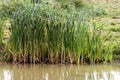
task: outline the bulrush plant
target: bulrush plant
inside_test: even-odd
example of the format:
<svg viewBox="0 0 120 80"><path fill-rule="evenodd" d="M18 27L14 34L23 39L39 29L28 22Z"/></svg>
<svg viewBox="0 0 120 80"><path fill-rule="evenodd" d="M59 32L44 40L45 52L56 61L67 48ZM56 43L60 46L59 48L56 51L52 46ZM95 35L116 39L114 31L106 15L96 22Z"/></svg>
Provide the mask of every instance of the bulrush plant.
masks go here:
<svg viewBox="0 0 120 80"><path fill-rule="evenodd" d="M78 64L89 63L95 63L100 61L104 61L111 60L111 59L103 57L106 55L112 56L111 51L112 53L112 47L108 47L109 43L104 46L106 39L103 39L102 34L102 29L97 27L98 26L94 24L87 21L87 16L83 13L84 11L79 12L77 11L73 11L59 10L54 9L44 8L41 6L36 4L34 5L25 5L24 8L19 8L15 10L10 14L11 24L11 32L10 39L8 43L8 50L10 55L9 59L7 56L7 59L13 61L13 62L24 63L50 63L55 64L59 63L63 64L68 63L74 63ZM106 47L106 49L103 48Z"/></svg>

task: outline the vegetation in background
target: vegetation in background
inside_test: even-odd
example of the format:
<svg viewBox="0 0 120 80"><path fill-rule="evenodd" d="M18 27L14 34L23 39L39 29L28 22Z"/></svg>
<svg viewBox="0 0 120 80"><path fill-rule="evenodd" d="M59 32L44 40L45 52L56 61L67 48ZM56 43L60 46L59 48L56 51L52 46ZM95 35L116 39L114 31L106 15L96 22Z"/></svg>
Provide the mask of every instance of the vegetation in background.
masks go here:
<svg viewBox="0 0 120 80"><path fill-rule="evenodd" d="M24 63L78 63L76 64L85 63L95 63L111 61L112 59L112 53L113 45L112 43L108 43L108 38L110 42L110 36L108 33L104 33L101 26L94 22L90 20L93 15L96 15L96 13L92 14L92 12L97 12L93 10L86 8L79 8L77 7L81 7L81 3L74 1L76 9L71 10L62 8L59 10L53 7L47 7L50 5L36 4L28 4L24 3L18 4L3 5L1 10L2 10L1 14L5 17L9 18L10 19L11 27L11 32L10 39L6 46L7 46L7 50L5 55L6 57L5 59L9 61Z"/></svg>

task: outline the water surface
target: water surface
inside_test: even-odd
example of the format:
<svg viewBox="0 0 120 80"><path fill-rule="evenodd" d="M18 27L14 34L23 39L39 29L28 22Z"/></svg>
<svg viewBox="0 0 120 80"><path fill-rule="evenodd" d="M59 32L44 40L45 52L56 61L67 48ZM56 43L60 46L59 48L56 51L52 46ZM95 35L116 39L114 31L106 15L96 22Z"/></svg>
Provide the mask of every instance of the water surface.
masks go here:
<svg viewBox="0 0 120 80"><path fill-rule="evenodd" d="M0 67L0 80L120 80L120 66L116 65L78 65L80 66L76 65L39 65L41 64L37 65L15 65L5 64L1 64Z"/></svg>

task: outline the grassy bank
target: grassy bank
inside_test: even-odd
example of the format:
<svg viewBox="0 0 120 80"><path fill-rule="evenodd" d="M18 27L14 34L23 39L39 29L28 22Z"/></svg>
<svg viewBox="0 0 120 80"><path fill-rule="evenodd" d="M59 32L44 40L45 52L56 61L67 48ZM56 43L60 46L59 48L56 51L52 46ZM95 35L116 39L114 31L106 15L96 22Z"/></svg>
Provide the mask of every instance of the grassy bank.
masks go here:
<svg viewBox="0 0 120 80"><path fill-rule="evenodd" d="M10 29L11 34L10 35L10 40L5 44L6 48L6 52L4 53L5 57L4 59L7 61L17 62L22 63L74 63L78 64L89 63L97 63L111 61L112 59L113 44L111 40L111 36L109 32L105 32L103 29L103 25L96 21L93 21L93 18L98 16L105 15L106 15L105 11L99 11L98 8L95 8L91 6L82 6L76 2L67 2L63 5L60 4L64 2L55 1L53 5L49 2L42 2L39 4L27 3L19 3L21 4L12 3L8 5L2 5L1 12L3 18L4 16L4 19L9 19L11 24ZM56 3L60 5L60 7L55 7ZM73 3L75 4L70 4Z"/></svg>
<svg viewBox="0 0 120 80"><path fill-rule="evenodd" d="M118 59L118 58L120 54L120 34L119 36L120 32L120 1L115 0L117 1L111 1L113 0L106 2L94 2L97 4L94 6L98 6L102 8L106 11L107 11L108 15L107 13L107 16L103 16L102 18L102 16L98 18L95 18L100 21L98 22L105 24L103 27L103 28L105 31L109 31L112 35L114 38L113 40L114 42L115 47L114 48L113 54L114 58L113 56L114 60Z"/></svg>

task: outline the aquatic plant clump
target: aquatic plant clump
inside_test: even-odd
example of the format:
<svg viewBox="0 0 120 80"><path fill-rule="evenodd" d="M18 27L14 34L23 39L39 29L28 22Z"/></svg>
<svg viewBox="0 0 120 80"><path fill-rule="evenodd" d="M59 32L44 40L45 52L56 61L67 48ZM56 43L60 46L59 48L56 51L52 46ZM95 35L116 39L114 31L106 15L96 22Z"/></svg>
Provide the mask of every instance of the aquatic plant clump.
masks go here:
<svg viewBox="0 0 120 80"><path fill-rule="evenodd" d="M107 35L102 36L102 29L98 28L96 24L88 22L87 16L88 18L89 16L90 15L85 15L84 11L79 12L77 11L73 11L59 10L55 9L43 8L42 6L35 4L37 5L27 5L14 10L8 15L11 20L11 32L10 39L7 46L8 47L7 56L7 60L15 62L26 63L76 63L78 64L83 63L96 63L102 61L106 61L111 60L112 56L112 48L110 44L104 45L104 44L107 39L106 38Z"/></svg>

